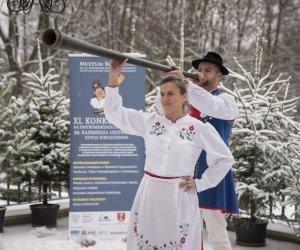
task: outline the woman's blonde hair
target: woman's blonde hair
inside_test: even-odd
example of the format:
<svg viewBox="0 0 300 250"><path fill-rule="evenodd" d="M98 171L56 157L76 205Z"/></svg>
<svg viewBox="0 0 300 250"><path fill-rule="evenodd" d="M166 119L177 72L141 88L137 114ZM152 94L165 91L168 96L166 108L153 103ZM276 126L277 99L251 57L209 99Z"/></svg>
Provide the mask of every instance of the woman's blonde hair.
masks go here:
<svg viewBox="0 0 300 250"><path fill-rule="evenodd" d="M159 84L159 86L164 85L162 84L168 83L170 82L175 84L179 90L180 94L182 95L187 94L187 81L176 76L167 76L163 78ZM183 105L183 113L185 114L189 113L189 104L187 100L186 100Z"/></svg>

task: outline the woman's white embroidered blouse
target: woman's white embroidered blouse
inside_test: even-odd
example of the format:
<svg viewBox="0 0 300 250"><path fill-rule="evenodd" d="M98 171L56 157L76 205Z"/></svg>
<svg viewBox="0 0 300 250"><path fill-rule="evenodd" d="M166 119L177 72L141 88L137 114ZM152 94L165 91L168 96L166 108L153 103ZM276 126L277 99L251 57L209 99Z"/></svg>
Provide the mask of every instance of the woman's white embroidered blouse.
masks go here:
<svg viewBox="0 0 300 250"><path fill-rule="evenodd" d="M104 108L105 115L107 120L126 133L143 137L145 142L146 157L144 170L152 173L156 175L169 177L194 176L195 165L202 150L205 150L207 154L207 160L209 168L204 172L200 180L196 178L197 193L215 186L222 180L234 163L234 160L229 150L216 131L209 123L205 124L189 115L184 116L173 123L164 116L153 113L146 113L142 111L126 108L122 106L122 98L119 94L119 87L114 88L106 87L105 91L106 93Z"/></svg>

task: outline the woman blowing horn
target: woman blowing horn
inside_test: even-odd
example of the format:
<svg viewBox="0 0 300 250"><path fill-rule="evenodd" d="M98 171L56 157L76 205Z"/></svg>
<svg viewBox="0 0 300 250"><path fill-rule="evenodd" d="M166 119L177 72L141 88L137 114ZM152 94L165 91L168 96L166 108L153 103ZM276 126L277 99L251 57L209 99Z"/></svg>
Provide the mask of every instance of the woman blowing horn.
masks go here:
<svg viewBox="0 0 300 250"><path fill-rule="evenodd" d="M234 163L234 160L229 150L216 131L209 123L205 124L187 114L188 108L187 100L188 96L185 81L175 76L168 76L160 82L161 103L164 110L164 117L154 113L147 113L123 107L122 98L119 94L118 77L127 60L123 61L111 60L108 86L105 90L106 94L106 100L104 106L106 119L126 133L143 137L145 142L146 157L144 170L145 174L141 181L132 207L127 238L127 250L152 249L179 249L190 250L201 249L202 244L201 233L200 214L198 208L198 200L197 193L215 186L222 180ZM202 150L206 151L209 168L204 173L200 179L193 178L196 163Z"/></svg>

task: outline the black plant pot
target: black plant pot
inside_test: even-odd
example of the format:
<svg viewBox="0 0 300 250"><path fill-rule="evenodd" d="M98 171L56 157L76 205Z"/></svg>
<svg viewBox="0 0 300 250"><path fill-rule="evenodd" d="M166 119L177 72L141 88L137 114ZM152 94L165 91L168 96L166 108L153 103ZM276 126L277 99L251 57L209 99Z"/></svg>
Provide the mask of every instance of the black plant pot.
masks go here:
<svg viewBox="0 0 300 250"><path fill-rule="evenodd" d="M265 246L266 231L268 222L264 220L259 220L251 221L250 219L246 218L240 218L235 222L236 236L236 243L237 245L254 247L258 247Z"/></svg>
<svg viewBox="0 0 300 250"><path fill-rule="evenodd" d="M43 226L50 227L56 227L57 223L57 216L59 208L59 205L57 204L49 204L45 206L46 205L40 204L34 204L30 206L32 217L32 226L35 227Z"/></svg>
<svg viewBox="0 0 300 250"><path fill-rule="evenodd" d="M3 233L4 220L5 216L6 207L0 206L0 233Z"/></svg>

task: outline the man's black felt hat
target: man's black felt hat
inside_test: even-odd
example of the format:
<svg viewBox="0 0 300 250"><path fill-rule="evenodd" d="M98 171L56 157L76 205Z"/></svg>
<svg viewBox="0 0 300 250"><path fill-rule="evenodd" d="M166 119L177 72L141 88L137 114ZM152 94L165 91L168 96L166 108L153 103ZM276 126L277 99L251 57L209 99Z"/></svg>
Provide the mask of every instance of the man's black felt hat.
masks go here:
<svg viewBox="0 0 300 250"><path fill-rule="evenodd" d="M223 62L222 57L218 54L214 52L208 52L203 58L195 60L192 61L192 66L197 70L198 70L199 64L203 62L209 62L214 64L218 66L220 70L223 75L228 75L229 73L228 69L227 68L223 66Z"/></svg>

